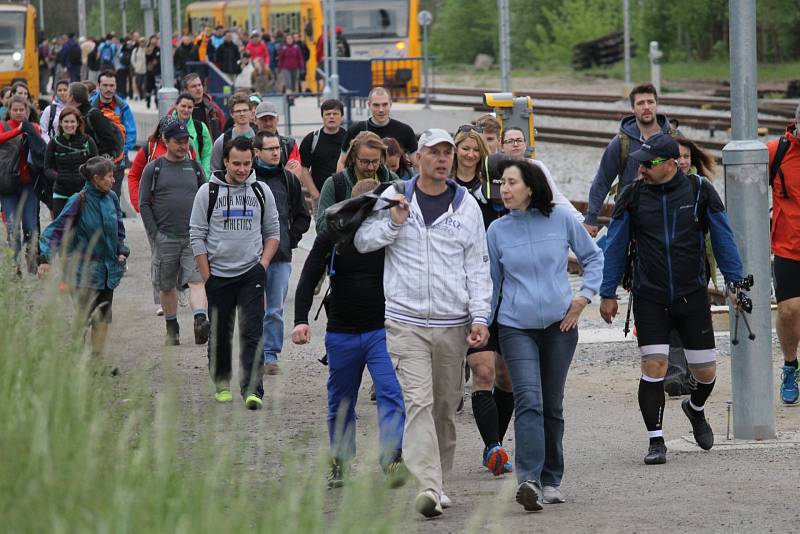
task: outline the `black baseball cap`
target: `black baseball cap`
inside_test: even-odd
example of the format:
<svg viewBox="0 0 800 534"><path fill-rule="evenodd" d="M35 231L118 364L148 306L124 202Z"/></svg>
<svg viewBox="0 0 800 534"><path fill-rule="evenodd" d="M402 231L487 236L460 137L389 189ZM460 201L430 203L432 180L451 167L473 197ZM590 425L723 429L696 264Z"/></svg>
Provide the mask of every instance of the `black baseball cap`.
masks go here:
<svg viewBox="0 0 800 534"><path fill-rule="evenodd" d="M177 139L177 140L190 138L190 135L184 123L176 121L166 126L162 133L165 139Z"/></svg>
<svg viewBox="0 0 800 534"><path fill-rule="evenodd" d="M676 159L680 156L678 144L672 136L667 133L660 133L651 137L644 142L639 149L630 154L630 157L638 161L649 161L660 158L672 159Z"/></svg>

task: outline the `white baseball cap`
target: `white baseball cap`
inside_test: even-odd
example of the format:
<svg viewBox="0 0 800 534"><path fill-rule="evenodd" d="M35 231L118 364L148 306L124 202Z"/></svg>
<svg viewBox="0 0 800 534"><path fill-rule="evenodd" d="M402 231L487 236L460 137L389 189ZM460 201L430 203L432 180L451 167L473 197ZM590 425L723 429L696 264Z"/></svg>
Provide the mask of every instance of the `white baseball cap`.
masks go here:
<svg viewBox="0 0 800 534"><path fill-rule="evenodd" d="M447 143L455 147L453 139L449 132L445 130L436 128L424 130L420 136L418 143L419 147L432 147L441 143Z"/></svg>

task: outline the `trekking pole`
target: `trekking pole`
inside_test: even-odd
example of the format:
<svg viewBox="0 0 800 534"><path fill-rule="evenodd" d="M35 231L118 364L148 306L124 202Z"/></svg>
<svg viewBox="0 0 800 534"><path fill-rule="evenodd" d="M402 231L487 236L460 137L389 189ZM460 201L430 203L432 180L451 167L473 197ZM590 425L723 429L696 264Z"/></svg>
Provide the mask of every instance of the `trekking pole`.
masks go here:
<svg viewBox="0 0 800 534"><path fill-rule="evenodd" d="M633 304L633 296L632 291L629 295L628 307L626 315L626 319L625 324L623 329L624 337L626 337L630 331L630 326L629 328L630 322L631 312Z"/></svg>

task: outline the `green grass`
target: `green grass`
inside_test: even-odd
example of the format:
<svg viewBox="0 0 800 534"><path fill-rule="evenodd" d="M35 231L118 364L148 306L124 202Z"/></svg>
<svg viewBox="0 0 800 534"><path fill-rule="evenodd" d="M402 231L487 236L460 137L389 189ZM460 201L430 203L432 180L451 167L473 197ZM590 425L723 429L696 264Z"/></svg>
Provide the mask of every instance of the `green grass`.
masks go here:
<svg viewBox="0 0 800 534"><path fill-rule="evenodd" d="M146 368L140 376L110 377L101 372L103 366L91 360L78 332L70 328L70 302L57 292L55 277L45 284L12 280L10 265L0 264L0 499L0 519L3 532L25 533L98 532L116 533L329 532L395 532L408 504L407 491L390 492L377 472L354 477L352 483L335 494L324 489L324 451L311 458L285 455L279 472L256 472L241 455L244 451L231 432L208 433L216 424L197 420L198 415L214 419L214 414L187 414L178 397L177 376L165 381L168 385L161 391L152 391ZM195 444L185 436L201 435Z"/></svg>

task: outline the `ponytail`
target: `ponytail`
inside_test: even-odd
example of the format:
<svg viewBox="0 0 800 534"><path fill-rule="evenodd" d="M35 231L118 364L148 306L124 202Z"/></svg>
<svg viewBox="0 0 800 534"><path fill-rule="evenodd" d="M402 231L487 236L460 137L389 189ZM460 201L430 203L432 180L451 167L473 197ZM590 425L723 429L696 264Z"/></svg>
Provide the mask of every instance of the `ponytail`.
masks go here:
<svg viewBox="0 0 800 534"><path fill-rule="evenodd" d="M108 158L101 156L94 156L84 163L80 165L78 170L86 181L91 181L93 177L98 176L102 177L114 170L114 165Z"/></svg>

